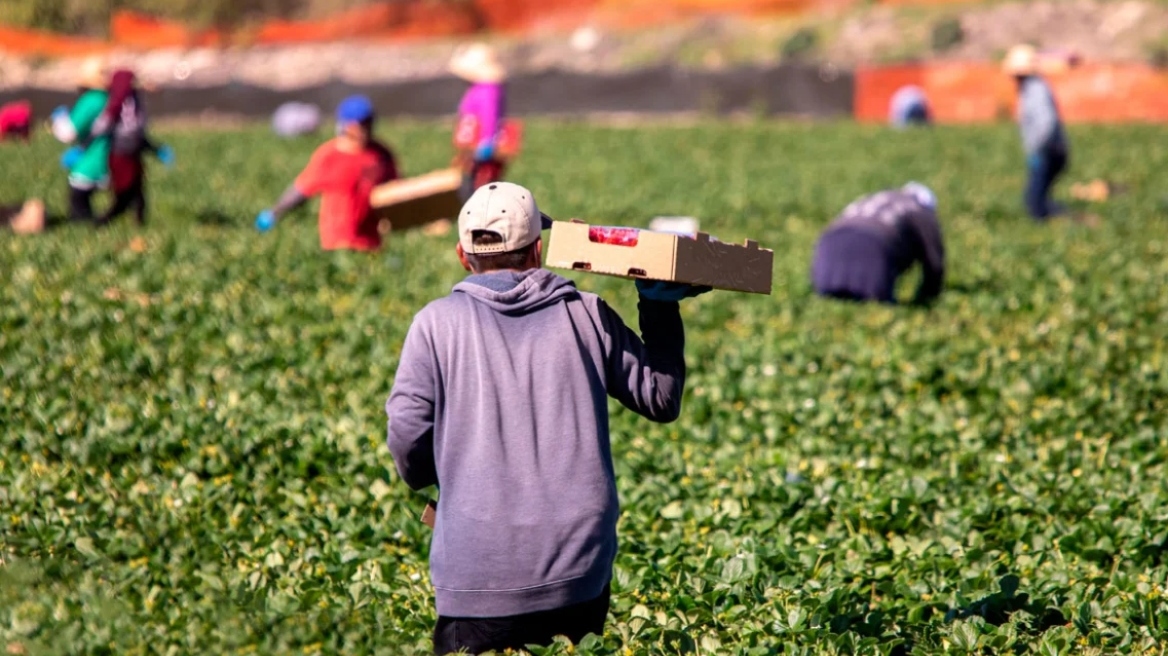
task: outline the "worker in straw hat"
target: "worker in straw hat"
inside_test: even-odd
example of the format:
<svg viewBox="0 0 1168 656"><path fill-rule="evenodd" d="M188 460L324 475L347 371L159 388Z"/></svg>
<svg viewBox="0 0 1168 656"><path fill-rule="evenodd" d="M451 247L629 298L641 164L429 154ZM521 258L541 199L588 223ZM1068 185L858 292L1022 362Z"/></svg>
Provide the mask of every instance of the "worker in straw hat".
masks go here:
<svg viewBox="0 0 1168 656"><path fill-rule="evenodd" d="M505 166L499 148L506 115L506 83L507 73L495 50L487 44L477 43L462 46L455 51L450 63L450 72L471 84L459 103L455 140L461 150L456 160L464 172L462 195L467 200L479 186L502 179Z"/></svg>
<svg viewBox="0 0 1168 656"><path fill-rule="evenodd" d="M1017 45L1009 51L1003 65L1004 72L1016 79L1018 94L1018 116L1023 144L1027 159L1028 179L1025 195L1025 203L1030 216L1037 221L1043 221L1059 213L1063 210L1050 200L1050 192L1055 182L1065 169L1068 161L1068 143L1057 105L1051 88L1041 75L1041 58L1039 52L1031 45Z"/></svg>
<svg viewBox="0 0 1168 656"><path fill-rule="evenodd" d="M95 124L105 109L109 95L107 89L108 80L105 60L99 57L92 57L85 60L78 70L77 83L81 94L72 108L59 107L51 114L51 129L56 138L66 144L82 144L69 149L62 158L62 163L69 172L68 181L70 189L70 219L77 221L93 221L92 197L96 190L107 186L109 173L110 136L91 134Z"/></svg>

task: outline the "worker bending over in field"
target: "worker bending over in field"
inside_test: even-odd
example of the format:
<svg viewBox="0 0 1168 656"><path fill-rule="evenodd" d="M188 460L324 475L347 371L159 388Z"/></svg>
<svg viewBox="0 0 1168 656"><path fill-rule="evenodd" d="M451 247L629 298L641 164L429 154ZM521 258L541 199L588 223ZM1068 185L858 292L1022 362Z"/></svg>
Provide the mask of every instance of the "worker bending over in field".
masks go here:
<svg viewBox="0 0 1168 656"><path fill-rule="evenodd" d="M1047 83L1039 74L1039 55L1033 46L1021 45L1011 49L1004 63L1004 70L1016 80L1018 92L1018 117L1024 149L1027 158L1028 178L1024 202L1033 220L1042 221L1061 213L1064 209L1050 200L1050 192L1056 181L1066 168L1068 160L1068 143L1053 93Z"/></svg>
<svg viewBox="0 0 1168 656"><path fill-rule="evenodd" d="M897 90L890 103L890 122L894 127L903 128L918 125L927 125L931 122L931 118L927 98L922 88L915 85L906 85Z"/></svg>
<svg viewBox="0 0 1168 656"><path fill-rule="evenodd" d="M816 247L811 275L815 292L822 296L853 300L895 303L895 286L898 278L917 261L921 262L923 275L914 302L920 304L929 303L941 293L945 272L945 255L941 232L936 213L936 198L929 188L911 181L900 189L883 191L861 198L849 205L821 236Z"/></svg>
<svg viewBox="0 0 1168 656"><path fill-rule="evenodd" d="M323 145L314 153L307 166L274 207L262 211L257 218L255 227L262 232L270 231L282 216L306 202L311 196L322 195L319 217L320 244L325 250L346 249L366 251L378 249L382 243L376 217L371 213L370 194L376 186L397 178L397 167L391 151L373 137L375 114L372 101L363 96L353 96L342 101L337 110L337 137Z"/></svg>
<svg viewBox="0 0 1168 656"><path fill-rule="evenodd" d="M174 164L174 152L169 146L156 144L150 140L147 131L147 117L134 73L126 68L114 71L109 84L109 96L104 110L93 123L88 141L100 138L110 138L109 173L114 198L111 206L98 220L99 225L106 225L124 213L132 210L138 225L144 225L146 216L146 182L143 155L150 152L168 167Z"/></svg>
<svg viewBox="0 0 1168 656"><path fill-rule="evenodd" d="M434 632L434 653L518 650L529 644L549 644L557 634L578 641L589 633L602 634L607 616L619 510L609 437L608 395L652 421L671 422L679 416L686 368L679 300L708 290L687 285L638 281L641 338L598 296L578 291L572 282L541 267L541 228L548 223L529 189L500 181L479 189L459 212L457 256L469 274L448 296L430 303L417 314L407 334L388 403L388 445L401 478L415 491L435 485L440 491L429 561L439 617Z"/></svg>

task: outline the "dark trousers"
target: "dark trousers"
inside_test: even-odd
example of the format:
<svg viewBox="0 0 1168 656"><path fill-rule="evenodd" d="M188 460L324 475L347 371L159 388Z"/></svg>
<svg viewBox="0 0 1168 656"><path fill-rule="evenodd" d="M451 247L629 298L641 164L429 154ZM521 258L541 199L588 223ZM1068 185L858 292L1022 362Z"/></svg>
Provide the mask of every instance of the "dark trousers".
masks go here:
<svg viewBox="0 0 1168 656"><path fill-rule="evenodd" d="M527 645L548 645L560 634L577 643L589 634L602 635L610 606L610 589L607 585L601 595L594 600L554 610L500 618L459 618L439 617L434 630L434 652L436 656L443 656L463 650L472 655L490 651L521 650Z"/></svg>
<svg viewBox="0 0 1168 656"><path fill-rule="evenodd" d="M117 152L111 153L109 161L111 185L114 193L114 200L112 206L102 217L100 221L104 225L127 211L133 210L138 225L144 225L146 209L145 188L145 173L141 150L127 153Z"/></svg>
<svg viewBox="0 0 1168 656"><path fill-rule="evenodd" d="M1057 151L1048 151L1040 154L1037 158L1036 166L1030 167L1025 195L1025 203L1030 216L1037 221L1042 221L1058 213L1058 206L1051 201L1050 196L1051 190L1058 178L1066 168L1068 158L1065 152Z"/></svg>
<svg viewBox="0 0 1168 656"><path fill-rule="evenodd" d="M70 193L69 197L70 205L69 219L73 221L93 222L95 218L92 206L92 198L96 190L92 188L88 189L81 189L70 186Z"/></svg>
<svg viewBox="0 0 1168 656"><path fill-rule="evenodd" d="M110 222L131 209L138 225L145 225L146 203L143 180L139 180L128 188L114 193L114 200L112 205L106 213L101 217L100 222L104 224Z"/></svg>

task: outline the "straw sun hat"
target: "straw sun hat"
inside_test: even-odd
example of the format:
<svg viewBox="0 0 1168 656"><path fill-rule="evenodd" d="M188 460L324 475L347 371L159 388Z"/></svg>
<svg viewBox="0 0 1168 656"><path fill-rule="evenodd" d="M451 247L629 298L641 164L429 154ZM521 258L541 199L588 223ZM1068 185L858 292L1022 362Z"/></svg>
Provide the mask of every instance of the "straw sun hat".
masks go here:
<svg viewBox="0 0 1168 656"><path fill-rule="evenodd" d="M99 56L93 56L86 59L80 64L77 75L77 85L83 88L96 89L103 89L107 87L109 83L107 67L105 60Z"/></svg>
<svg viewBox="0 0 1168 656"><path fill-rule="evenodd" d="M1024 76L1033 75L1038 72L1039 64L1038 52L1035 47L1028 45L1017 45L1010 49L1003 63L1003 71L1012 76Z"/></svg>
<svg viewBox="0 0 1168 656"><path fill-rule="evenodd" d="M507 76L506 70L500 61L497 53L490 45L479 43L461 46L455 52L450 63L450 71L455 75L467 81L474 83L498 83L504 81Z"/></svg>

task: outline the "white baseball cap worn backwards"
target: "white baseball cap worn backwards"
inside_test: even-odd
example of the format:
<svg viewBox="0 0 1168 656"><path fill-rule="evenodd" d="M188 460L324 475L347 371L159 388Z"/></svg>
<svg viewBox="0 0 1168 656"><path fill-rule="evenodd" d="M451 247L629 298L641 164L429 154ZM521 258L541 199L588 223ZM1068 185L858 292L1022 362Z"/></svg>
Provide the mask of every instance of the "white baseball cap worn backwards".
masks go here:
<svg viewBox="0 0 1168 656"><path fill-rule="evenodd" d="M541 230L550 228L552 220L540 211L530 190L516 184L503 182L485 184L475 192L460 211L458 222L460 244L465 253L477 255L496 254L515 251L530 245L540 238ZM475 246L473 234L477 231L493 232L501 237L501 242Z"/></svg>

